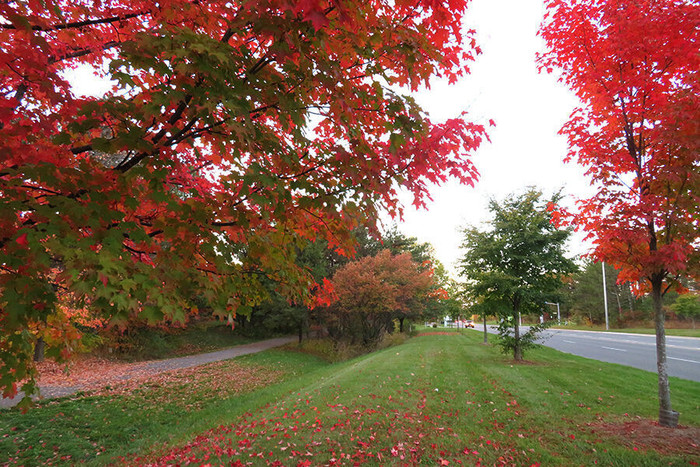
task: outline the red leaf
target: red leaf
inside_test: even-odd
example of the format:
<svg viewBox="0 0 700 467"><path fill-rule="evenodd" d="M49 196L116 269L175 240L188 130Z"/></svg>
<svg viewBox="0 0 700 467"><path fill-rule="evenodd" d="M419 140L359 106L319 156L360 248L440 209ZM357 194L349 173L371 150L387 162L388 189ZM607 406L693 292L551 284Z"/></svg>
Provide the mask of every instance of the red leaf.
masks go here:
<svg viewBox="0 0 700 467"><path fill-rule="evenodd" d="M317 31L328 25L329 21L325 14L322 11L314 10L309 12L304 15L304 19L311 22L315 30Z"/></svg>
<svg viewBox="0 0 700 467"><path fill-rule="evenodd" d="M23 233L23 234L19 236L16 240L17 243L23 247L25 247L25 249L28 245L27 233Z"/></svg>

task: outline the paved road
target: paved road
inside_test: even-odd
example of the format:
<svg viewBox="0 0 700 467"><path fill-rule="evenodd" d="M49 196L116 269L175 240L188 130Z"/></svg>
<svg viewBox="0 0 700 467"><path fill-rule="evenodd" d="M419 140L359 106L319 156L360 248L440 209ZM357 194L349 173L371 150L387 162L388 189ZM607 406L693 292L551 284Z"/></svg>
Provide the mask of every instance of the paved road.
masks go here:
<svg viewBox="0 0 700 467"><path fill-rule="evenodd" d="M655 336L638 334L550 329L542 334L542 344L564 352L602 361L621 364L649 371L656 372L656 351ZM700 382L700 338L667 336L667 358L669 375L695 381ZM489 326L489 332L495 332L495 326ZM483 332L483 324L476 327Z"/></svg>
<svg viewBox="0 0 700 467"><path fill-rule="evenodd" d="M217 361L225 360L240 356L258 352L286 344L295 341L297 337L284 337L250 343L212 352L176 358L143 362L134 365L133 371L127 369L114 383L131 379L138 376L142 376L145 370L153 375L171 370L187 368ZM43 399L67 396L83 390L81 386L66 387L40 386L40 394ZM0 398L0 408L14 407L24 395L20 393L15 398L9 399Z"/></svg>

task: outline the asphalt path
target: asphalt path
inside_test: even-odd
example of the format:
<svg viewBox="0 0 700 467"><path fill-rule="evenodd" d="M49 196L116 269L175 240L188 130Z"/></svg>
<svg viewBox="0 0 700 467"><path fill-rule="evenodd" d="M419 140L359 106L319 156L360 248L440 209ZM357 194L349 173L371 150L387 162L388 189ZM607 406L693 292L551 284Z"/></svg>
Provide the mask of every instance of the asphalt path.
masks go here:
<svg viewBox="0 0 700 467"><path fill-rule="evenodd" d="M582 331L572 330L548 329L541 334L540 343L560 351L592 359L629 366L656 373L656 348L655 335L649 335L613 332ZM700 338L670 336L666 335L668 374L672 376L690 380L700 382ZM489 326L489 332L493 333L497 332L495 326ZM476 329L483 331L483 325L477 325Z"/></svg>
<svg viewBox="0 0 700 467"><path fill-rule="evenodd" d="M283 337L265 340L227 348L218 351L168 359L143 362L134 365L133 371L127 370L116 379L105 384L112 384L138 377L143 375L145 370L148 374L155 375L167 371L197 366L259 352L295 341L297 337ZM63 387L57 386L45 386L40 384L41 399L48 399L69 396L85 389L80 386ZM16 397L5 399L0 397L0 408L14 407L24 397L21 392ZM36 401L39 397L33 397Z"/></svg>

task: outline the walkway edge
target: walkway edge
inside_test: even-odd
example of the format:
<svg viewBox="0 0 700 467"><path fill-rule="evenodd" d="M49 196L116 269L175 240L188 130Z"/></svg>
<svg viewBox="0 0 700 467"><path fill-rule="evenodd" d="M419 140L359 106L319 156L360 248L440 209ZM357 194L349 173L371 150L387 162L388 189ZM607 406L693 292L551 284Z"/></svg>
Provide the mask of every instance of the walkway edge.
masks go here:
<svg viewBox="0 0 700 467"><path fill-rule="evenodd" d="M139 362L142 367L151 371L153 375L168 371L198 366L218 361L226 360L274 348L296 341L297 337L280 337L236 346L212 352L168 359ZM32 396L33 400L44 400L68 396L85 389L81 386L65 387L39 385L40 396ZM18 404L24 396L21 391L13 398L0 398L0 408L11 408ZM120 378L112 382L114 383L129 380L135 378L127 373Z"/></svg>

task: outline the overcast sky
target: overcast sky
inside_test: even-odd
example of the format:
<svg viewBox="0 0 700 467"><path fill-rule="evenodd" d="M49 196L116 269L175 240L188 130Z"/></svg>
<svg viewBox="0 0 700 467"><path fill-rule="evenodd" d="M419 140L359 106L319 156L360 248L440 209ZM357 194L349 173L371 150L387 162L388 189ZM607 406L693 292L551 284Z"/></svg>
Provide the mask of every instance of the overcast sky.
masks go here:
<svg viewBox="0 0 700 467"><path fill-rule="evenodd" d="M411 198L407 197L405 217L399 228L403 233L433 245L438 259L451 270L460 254L461 228L470 225L478 226L489 218L487 203L490 198L502 199L512 193L522 192L527 186L536 186L548 194L562 188L569 197L564 203L573 204L573 197L582 197L591 191L581 168L575 164L564 164L563 159L567 152L566 139L557 133L577 103L576 98L552 76L538 73L535 61L535 52L543 50L543 42L536 36L544 11L543 0L473 0L467 12L466 27L476 29L478 42L483 52L471 66L471 75L453 87L439 82L429 91L420 93L416 98L435 122L458 116L465 109L472 118L486 123L491 117L498 126L489 129L491 143L484 142L473 159L482 177L474 188L452 182L431 190L434 202L428 204L428 209L416 211L410 204ZM570 246L571 254L580 254L586 251L579 237Z"/></svg>

